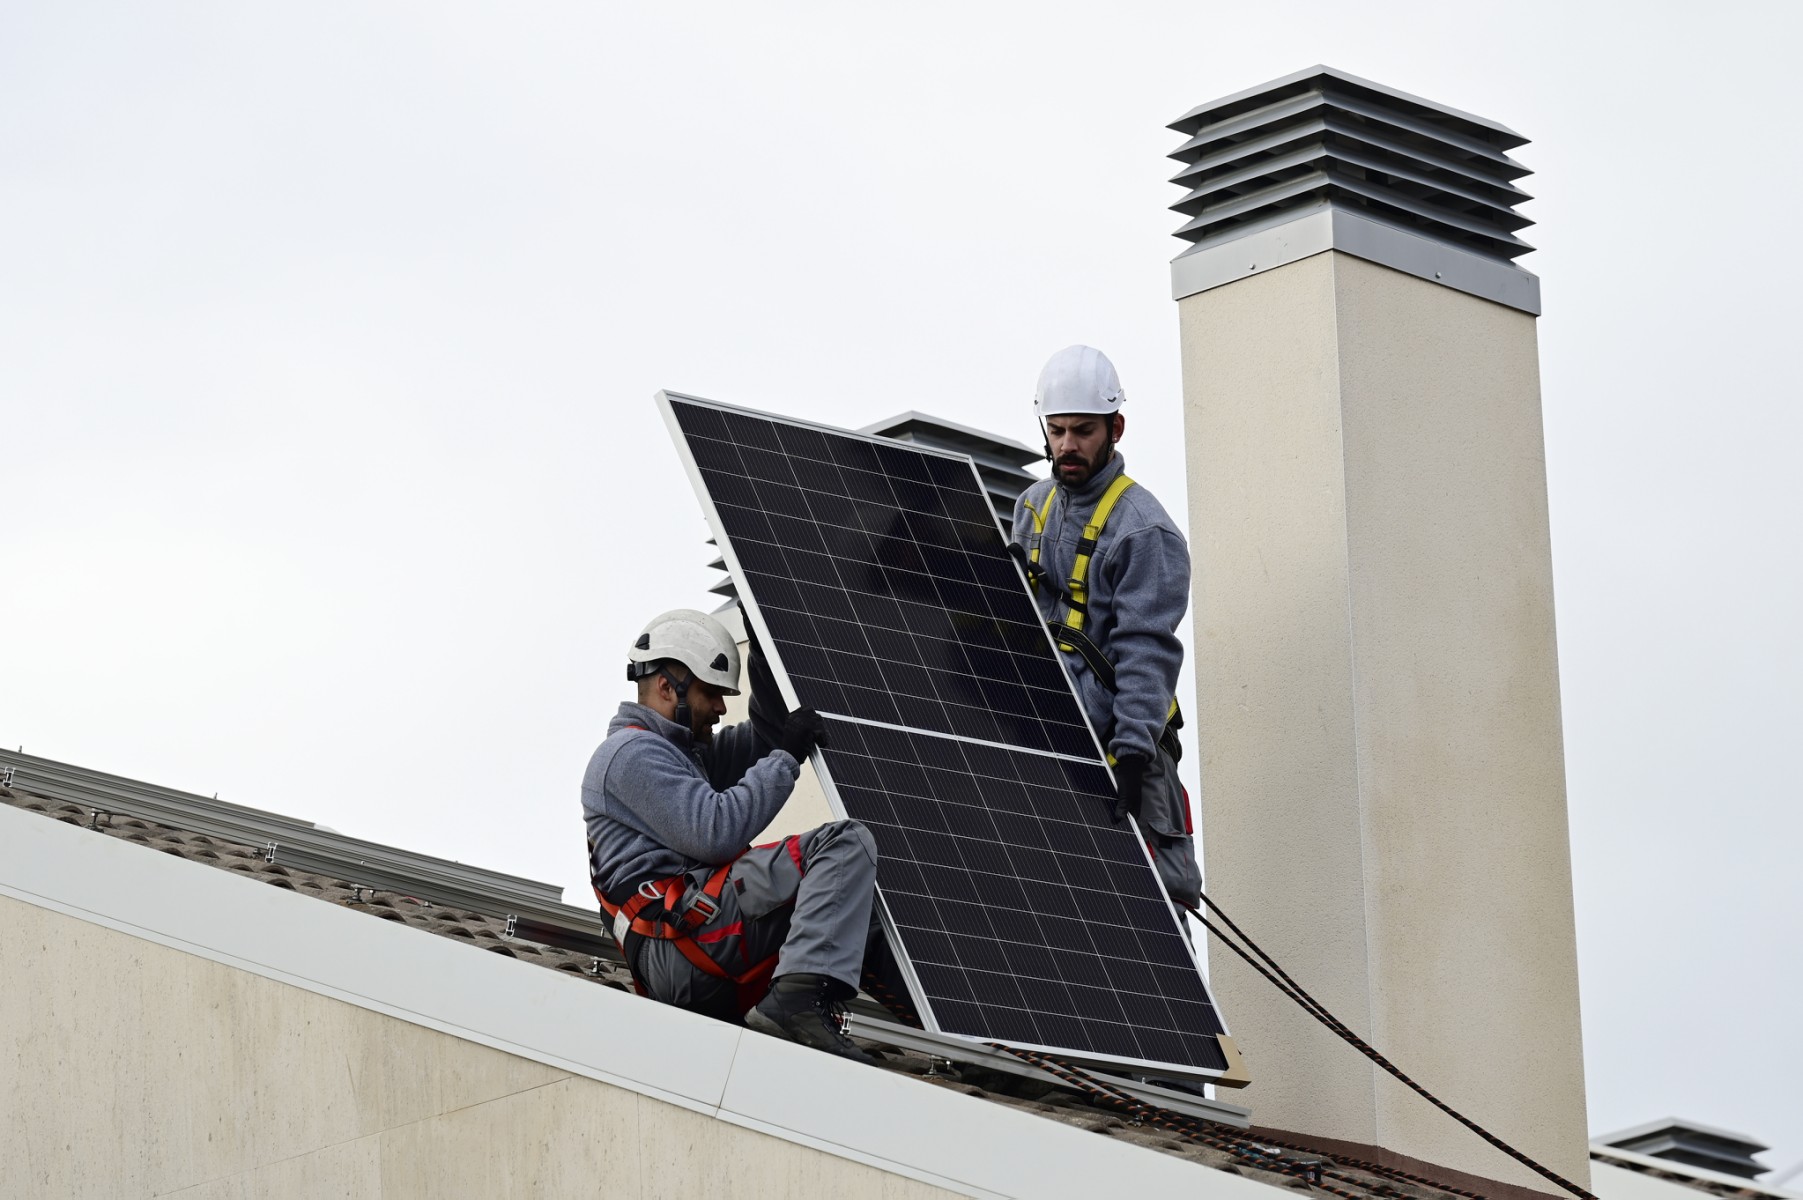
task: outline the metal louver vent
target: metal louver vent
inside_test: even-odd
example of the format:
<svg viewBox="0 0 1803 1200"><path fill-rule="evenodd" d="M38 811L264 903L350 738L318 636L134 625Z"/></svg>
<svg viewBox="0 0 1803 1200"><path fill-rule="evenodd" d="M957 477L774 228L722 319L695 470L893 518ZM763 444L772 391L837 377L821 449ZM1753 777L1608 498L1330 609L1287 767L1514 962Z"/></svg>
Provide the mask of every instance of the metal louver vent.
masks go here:
<svg viewBox="0 0 1803 1200"><path fill-rule="evenodd" d="M1202 249L1327 208L1347 211L1505 263L1534 248L1515 235L1532 222L1513 207L1531 197L1513 183L1530 172L1506 154L1527 140L1500 124L1447 108L1320 65L1284 78L1198 107L1169 126L1189 139L1169 156L1187 164L1172 180L1190 190L1172 208L1192 219L1175 234Z"/></svg>
<svg viewBox="0 0 1803 1200"><path fill-rule="evenodd" d="M1750 1180L1770 1170L1754 1156L1770 1148L1746 1135L1679 1118L1671 1117L1601 1137L1592 1145L1600 1145Z"/></svg>

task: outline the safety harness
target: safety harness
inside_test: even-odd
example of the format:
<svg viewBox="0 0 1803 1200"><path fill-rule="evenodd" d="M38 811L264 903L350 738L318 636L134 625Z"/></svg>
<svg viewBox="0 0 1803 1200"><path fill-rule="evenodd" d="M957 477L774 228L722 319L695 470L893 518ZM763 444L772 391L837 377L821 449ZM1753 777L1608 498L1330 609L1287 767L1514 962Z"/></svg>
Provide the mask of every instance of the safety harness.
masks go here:
<svg viewBox="0 0 1803 1200"><path fill-rule="evenodd" d="M1045 526L1059 493L1055 481L1039 509L1023 498L1023 503L1033 518L1033 534L1024 567L1033 589L1046 588L1059 599L1064 611L1046 624L1060 650L1079 654L1091 671L1111 693L1119 689L1114 665L1084 630L1088 609L1087 574L1104 526L1121 497L1136 483L1122 472L1108 486L1098 500L1077 544L1070 575L1061 588L1040 561ZM1182 748L1178 733L1184 722L1177 699L1173 697L1157 744L1175 761L1181 760Z"/></svg>
<svg viewBox="0 0 1803 1200"><path fill-rule="evenodd" d="M746 955L743 922L733 922L719 929L706 929L721 910L721 897L733 866L747 850L742 850L730 860L713 870L699 890L690 895L685 873L648 881L613 897L604 891L598 878L590 880L600 905L612 922L611 931L628 966L637 994L649 995L639 977L636 958L645 939L668 941L695 967L710 976L733 983L736 1015L741 1018L767 994L779 956L776 952L755 963L748 962L736 974L712 958L703 947L739 936L741 958ZM798 869L803 865L798 835L783 840ZM644 730L644 726L630 725L625 728Z"/></svg>

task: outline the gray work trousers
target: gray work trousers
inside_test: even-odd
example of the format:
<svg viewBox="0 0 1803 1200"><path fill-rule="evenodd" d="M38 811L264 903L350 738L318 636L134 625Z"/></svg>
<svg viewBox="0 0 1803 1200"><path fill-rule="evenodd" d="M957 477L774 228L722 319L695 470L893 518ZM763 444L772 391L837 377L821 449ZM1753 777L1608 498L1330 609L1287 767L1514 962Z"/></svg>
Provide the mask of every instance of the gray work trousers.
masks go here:
<svg viewBox="0 0 1803 1200"><path fill-rule="evenodd" d="M1161 748L1151 756L1144 776L1140 825L1147 838L1156 868L1171 898L1182 907L1193 910L1200 906L1201 876L1188 814L1188 797L1177 776L1177 764Z"/></svg>
<svg viewBox="0 0 1803 1200"><path fill-rule="evenodd" d="M733 863L713 918L692 933L697 945L731 974L743 973L775 953L780 955L773 975L818 974L858 988L868 946L883 941L873 922L877 855L874 839L863 825L850 820L830 823L771 844L750 849ZM653 999L706 1014L734 1020L735 985L698 969L669 940L640 941L634 974ZM685 911L717 868L703 867L690 872L678 914Z"/></svg>

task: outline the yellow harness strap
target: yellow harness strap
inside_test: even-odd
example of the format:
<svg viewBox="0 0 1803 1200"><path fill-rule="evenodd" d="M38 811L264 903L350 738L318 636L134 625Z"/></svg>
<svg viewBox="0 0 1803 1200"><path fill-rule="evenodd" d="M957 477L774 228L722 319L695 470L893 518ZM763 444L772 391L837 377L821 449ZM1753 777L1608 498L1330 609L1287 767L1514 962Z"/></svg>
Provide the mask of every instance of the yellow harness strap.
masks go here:
<svg viewBox="0 0 1803 1200"><path fill-rule="evenodd" d="M1123 473L1113 481L1100 497L1079 540L1064 597L1065 617L1064 621L1048 621L1048 626L1060 650L1069 653L1080 653L1111 690L1114 686L1112 669L1093 642L1082 633L1087 610L1087 573L1099 539L1108 518L1122 495L1135 484ZM1039 509L1026 500L1022 502L1033 518L1033 535L1029 552L1029 563L1039 566L1045 528L1059 489L1054 482ZM1159 741L1175 761L1182 754L1174 732L1181 723L1178 701L1173 697L1167 714L1166 725ZM1040 572L1028 571L1029 582L1037 591ZM1113 754L1106 754L1111 767L1115 761Z"/></svg>
<svg viewBox="0 0 1803 1200"><path fill-rule="evenodd" d="M1134 481L1123 473L1111 482L1098 501L1077 545L1071 573L1066 589L1069 614L1064 624L1074 630L1082 630L1086 612L1086 584L1087 572L1099 538L1107 520L1123 493L1134 485Z"/></svg>
<svg viewBox="0 0 1803 1200"><path fill-rule="evenodd" d="M1134 485L1134 481L1123 473L1115 478L1100 497L1078 542L1070 576L1066 583L1065 596L1066 617L1059 623L1073 630L1081 631L1086 615L1087 573L1100 536L1111 513L1122 495ZM1034 535L1029 554L1030 562L1038 565L1046 522L1059 493L1055 482L1048 492L1043 507L1036 510L1029 501L1024 503L1034 520ZM1075 650L1074 646L1060 642L1060 648L1068 652Z"/></svg>

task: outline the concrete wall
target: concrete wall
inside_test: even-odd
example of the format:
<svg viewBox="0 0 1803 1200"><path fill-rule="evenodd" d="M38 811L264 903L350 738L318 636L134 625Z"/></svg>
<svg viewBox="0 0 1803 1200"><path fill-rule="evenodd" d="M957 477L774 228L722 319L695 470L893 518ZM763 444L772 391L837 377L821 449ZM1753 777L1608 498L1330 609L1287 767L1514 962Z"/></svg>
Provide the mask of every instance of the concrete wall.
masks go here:
<svg viewBox="0 0 1803 1200"><path fill-rule="evenodd" d="M1454 1106L1581 1184L1588 1165L1535 326L1532 316L1331 251L1181 301L1205 855L1209 892L1335 1014ZM1495 1179L1551 1190L1339 1043L1232 956L1211 945L1212 979L1255 1081L1246 1095L1261 1125L1378 1146Z"/></svg>
<svg viewBox="0 0 1803 1200"><path fill-rule="evenodd" d="M362 1197L788 1196L818 1193L913 1199L952 1193L410 1023L12 899L0 900L0 1195L218 1198L340 1195Z"/></svg>

